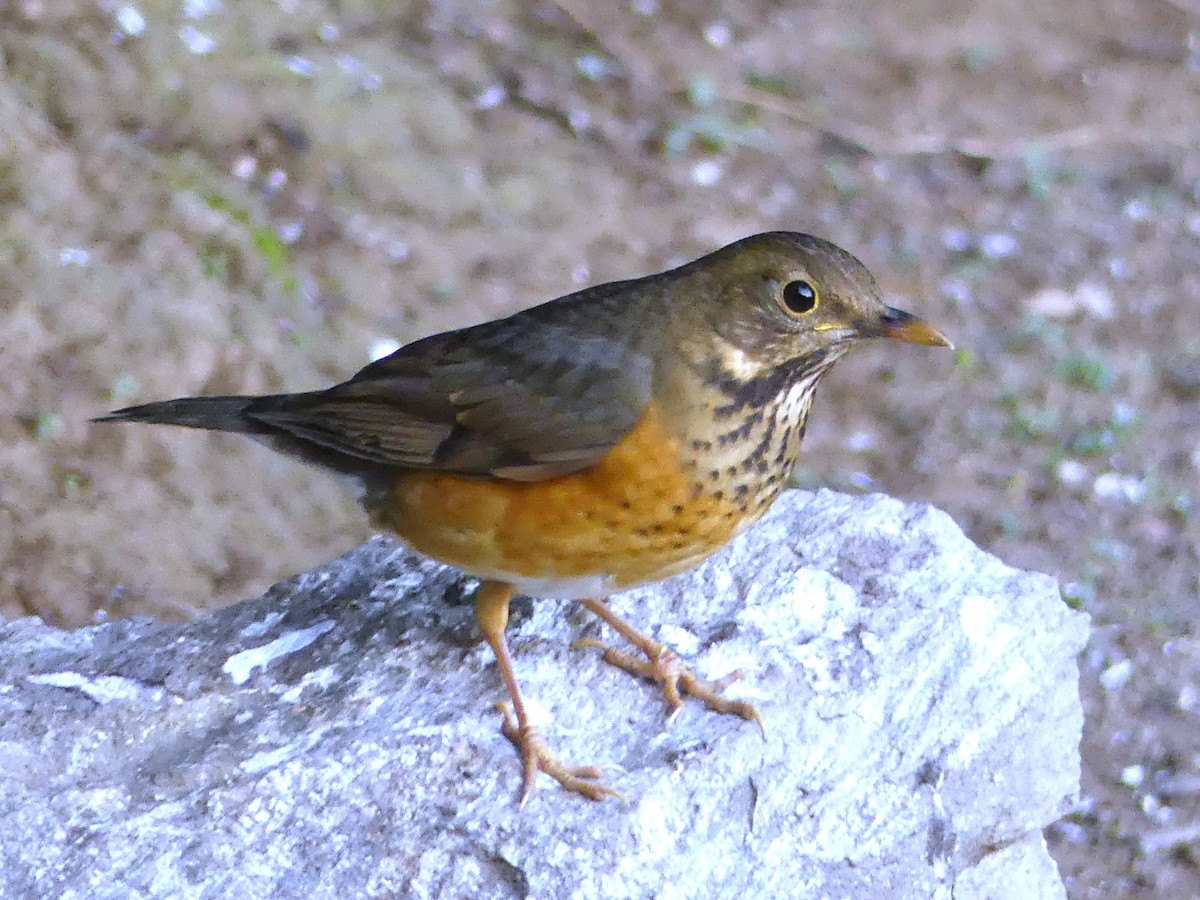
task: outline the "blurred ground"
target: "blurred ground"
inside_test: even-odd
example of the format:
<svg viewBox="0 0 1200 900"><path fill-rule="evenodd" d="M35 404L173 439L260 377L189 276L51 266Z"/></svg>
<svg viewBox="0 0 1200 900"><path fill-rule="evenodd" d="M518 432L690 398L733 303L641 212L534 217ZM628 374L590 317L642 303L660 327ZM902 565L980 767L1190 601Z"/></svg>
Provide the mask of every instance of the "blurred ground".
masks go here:
<svg viewBox="0 0 1200 900"><path fill-rule="evenodd" d="M118 404L190 393L311 389L353 373L380 346L503 314L586 284L658 270L755 231L781 227L816 232L849 247L874 270L892 301L941 324L961 348L957 355L886 346L860 351L829 378L811 423L802 481L930 500L951 512L973 538L1011 563L1058 574L1067 600L1093 613L1096 633L1084 662L1084 798L1077 813L1047 833L1072 897L1200 897L1200 648L1195 625L1198 584L1197 471L1200 467L1200 5L1191 0L834 2L716 4L517 2L221 4L217 1L63 4L0 2L0 398L9 415L0 419L0 612L73 624L138 613L173 619L254 594L363 540L366 526L337 484L236 438L87 424L88 417Z"/></svg>

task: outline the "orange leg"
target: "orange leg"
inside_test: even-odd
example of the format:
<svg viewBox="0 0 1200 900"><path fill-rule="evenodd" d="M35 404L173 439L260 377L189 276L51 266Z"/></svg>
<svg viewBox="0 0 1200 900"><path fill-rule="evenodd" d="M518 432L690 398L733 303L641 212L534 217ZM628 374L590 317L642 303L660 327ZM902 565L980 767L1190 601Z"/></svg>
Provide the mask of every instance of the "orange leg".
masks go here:
<svg viewBox="0 0 1200 900"><path fill-rule="evenodd" d="M582 600L581 604L616 631L645 656L644 660L595 640L583 639L576 642L576 646L588 646L600 649L606 662L633 674L661 684L666 702L670 708L669 723L683 706L682 693L695 697L715 712L736 715L757 724L765 737L765 725L757 709L748 701L730 700L721 696L721 691L731 683L741 677L741 672L735 672L716 682L708 682L700 678L685 666L674 651L637 630L620 618L603 602L596 600Z"/></svg>
<svg viewBox="0 0 1200 900"><path fill-rule="evenodd" d="M515 715L515 720L503 704L499 705L503 715L502 732L518 749L523 763L523 783L519 803L523 806L532 793L538 771L546 772L566 789L594 800L600 800L607 796L621 797L619 793L598 781L602 774L599 768L588 766L575 766L564 764L551 754L544 741L529 722L504 636L513 589L510 584L484 580L475 595L475 609L477 621L484 638L494 653Z"/></svg>

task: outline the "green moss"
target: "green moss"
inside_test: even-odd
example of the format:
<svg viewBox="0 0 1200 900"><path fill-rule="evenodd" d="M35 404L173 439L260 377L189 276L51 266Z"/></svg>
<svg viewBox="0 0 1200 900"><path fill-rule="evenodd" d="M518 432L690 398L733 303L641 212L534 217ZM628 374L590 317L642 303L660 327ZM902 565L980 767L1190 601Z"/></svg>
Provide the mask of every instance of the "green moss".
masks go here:
<svg viewBox="0 0 1200 900"><path fill-rule="evenodd" d="M1111 451L1117 444L1117 436L1111 429L1103 426L1089 426L1081 429L1068 437L1063 444L1063 450L1069 455L1087 458L1104 455Z"/></svg>
<svg viewBox="0 0 1200 900"><path fill-rule="evenodd" d="M1080 352L1075 352L1057 360L1054 365L1054 375L1074 386L1097 392L1106 392L1111 390L1116 382L1116 376L1107 362L1096 355Z"/></svg>
<svg viewBox="0 0 1200 900"><path fill-rule="evenodd" d="M843 159L829 158L824 161L823 170L828 183L842 199L851 199L859 195L861 191L861 182L857 168L848 164Z"/></svg>
<svg viewBox="0 0 1200 900"><path fill-rule="evenodd" d="M964 48L962 52L962 59L965 66L972 71L980 71L990 66L997 54L997 50L994 44L988 43L980 43Z"/></svg>
<svg viewBox="0 0 1200 900"><path fill-rule="evenodd" d="M1184 493L1180 493L1173 497L1169 505L1169 509L1172 514L1180 524L1186 526L1192 521L1195 509L1194 501L1190 495Z"/></svg>
<svg viewBox="0 0 1200 900"><path fill-rule="evenodd" d="M1071 608L1078 611L1082 611L1096 602L1096 589L1094 583L1083 581L1074 581L1060 585L1060 595L1063 601Z"/></svg>
<svg viewBox="0 0 1200 900"><path fill-rule="evenodd" d="M1019 439L1036 440L1051 436L1058 431L1062 423L1062 415L1057 409L1040 407L1030 404L1021 404L1013 409L1008 424L1008 436Z"/></svg>
<svg viewBox="0 0 1200 900"><path fill-rule="evenodd" d="M1011 331L1007 343L1007 349L1011 352L1019 352L1033 348L1039 345L1054 351L1065 352L1068 344L1068 335L1066 329L1060 324L1043 317L1030 315L1025 317L1019 326Z"/></svg>
<svg viewBox="0 0 1200 900"><path fill-rule="evenodd" d="M60 414L50 411L33 409L20 411L16 414L16 418L31 436L39 440L51 440L61 436L65 430L65 424Z"/></svg>
<svg viewBox="0 0 1200 900"><path fill-rule="evenodd" d="M753 72L746 76L746 85L767 94L790 99L797 97L799 93L791 83L782 76Z"/></svg>
<svg viewBox="0 0 1200 900"><path fill-rule="evenodd" d="M1062 177L1061 169L1056 164L1050 151L1042 145L1033 142L1025 151L1023 157L1026 189L1031 196L1044 199L1050 195L1056 182Z"/></svg>
<svg viewBox="0 0 1200 900"><path fill-rule="evenodd" d="M260 253L267 264L268 270L272 275L279 275L290 266L290 254L287 246L274 229L266 226L259 226L254 229L252 235L254 245Z"/></svg>
<svg viewBox="0 0 1200 900"><path fill-rule="evenodd" d="M133 375L129 373L121 373L117 377L109 391L109 399L116 402L120 402L137 395L140 391L140 381Z"/></svg>
<svg viewBox="0 0 1200 900"><path fill-rule="evenodd" d="M756 122L758 111L754 106L742 106L743 113L735 116L732 111L722 111L718 109L721 99L717 84L709 74L701 72L693 75L687 86L687 100L695 112L672 124L667 130L664 140L664 152L669 156L680 156L694 145L709 151L718 151L730 145L756 145L761 142L761 131Z"/></svg>
<svg viewBox="0 0 1200 900"><path fill-rule="evenodd" d="M227 280L230 271L229 262L229 255L227 249L216 242L208 241L202 243L198 251L198 256L202 271L206 276L222 281Z"/></svg>

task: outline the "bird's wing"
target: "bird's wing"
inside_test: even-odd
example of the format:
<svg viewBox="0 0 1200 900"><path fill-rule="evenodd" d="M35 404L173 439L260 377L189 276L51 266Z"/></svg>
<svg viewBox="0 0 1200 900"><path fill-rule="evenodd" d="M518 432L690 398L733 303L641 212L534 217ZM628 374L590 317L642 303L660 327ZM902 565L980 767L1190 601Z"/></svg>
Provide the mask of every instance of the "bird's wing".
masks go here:
<svg viewBox="0 0 1200 900"><path fill-rule="evenodd" d="M543 307L510 318L420 340L363 369L349 381L325 391L268 398L246 410L246 415L269 429L285 433L293 447L310 443L326 457L343 455L387 466L406 467L523 481L536 481L576 471L595 463L634 427L650 400L652 371L648 355L632 342L584 325L596 317L578 317L569 305L556 316Z"/></svg>

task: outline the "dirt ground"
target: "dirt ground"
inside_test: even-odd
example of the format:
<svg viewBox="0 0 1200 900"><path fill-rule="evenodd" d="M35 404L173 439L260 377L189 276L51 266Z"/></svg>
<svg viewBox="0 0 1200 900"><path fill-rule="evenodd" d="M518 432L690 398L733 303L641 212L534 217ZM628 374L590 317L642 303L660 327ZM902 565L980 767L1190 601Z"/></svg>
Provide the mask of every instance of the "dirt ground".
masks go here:
<svg viewBox="0 0 1200 900"><path fill-rule="evenodd" d="M813 2L489 2L45 2L0 3L0 407L0 613L77 624L140 613L173 620L249 596L366 538L363 519L336 483L239 439L159 429L89 425L88 418L115 405L184 394L309 389L349 375L385 346L512 311L585 284L656 271L749 233L778 227L816 232L850 248L874 270L893 303L934 320L959 344L957 354L891 346L861 350L827 380L809 430L801 482L928 500L951 512L974 539L1012 564L1057 574L1066 600L1093 615L1094 637L1081 662L1087 728L1083 744L1083 799L1075 813L1046 833L1072 897L1200 897L1200 642L1196 633L1200 444L1200 4L1193 0Z"/></svg>

